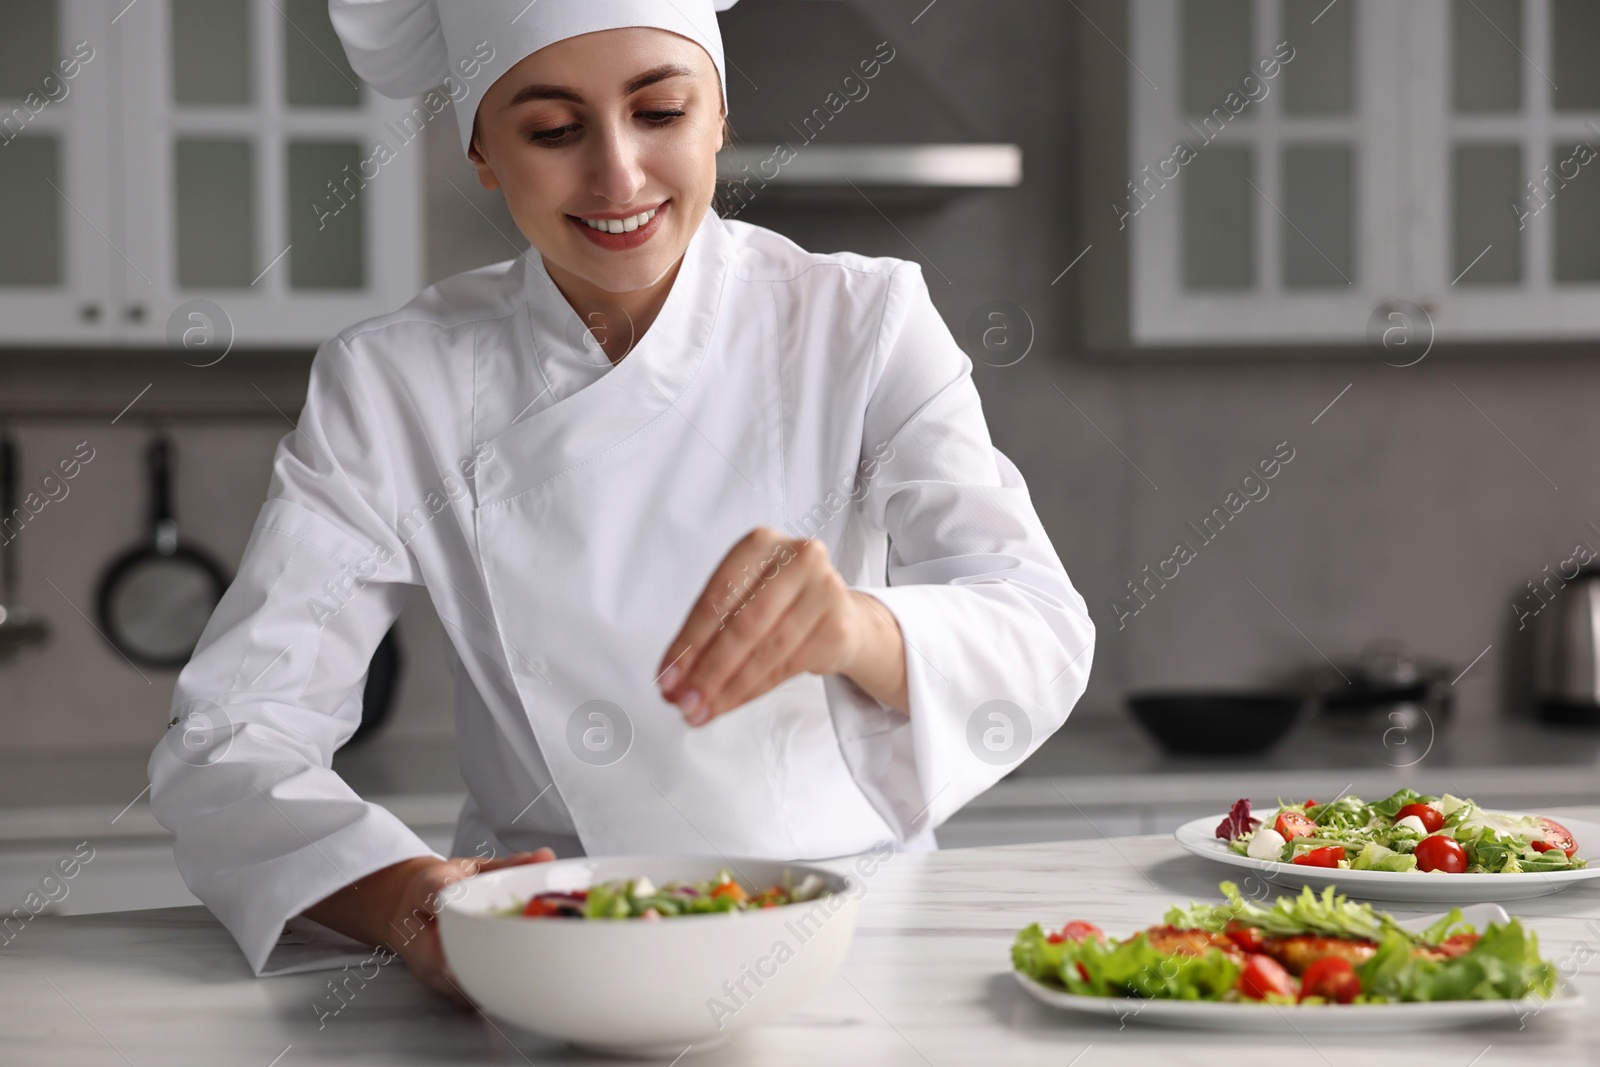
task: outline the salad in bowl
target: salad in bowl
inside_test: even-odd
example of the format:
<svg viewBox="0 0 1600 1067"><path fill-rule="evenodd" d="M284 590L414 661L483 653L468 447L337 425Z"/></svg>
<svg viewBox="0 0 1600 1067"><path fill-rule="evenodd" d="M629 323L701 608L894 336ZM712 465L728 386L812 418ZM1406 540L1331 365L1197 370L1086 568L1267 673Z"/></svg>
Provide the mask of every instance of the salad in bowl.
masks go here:
<svg viewBox="0 0 1600 1067"><path fill-rule="evenodd" d="M462 880L437 914L444 954L463 992L487 1013L516 1025L602 1052L674 1058L690 1044L701 1050L733 1032L789 1011L837 975L852 942L859 898L884 849L857 857L847 873L809 864L740 857L583 857L501 868Z"/></svg>
<svg viewBox="0 0 1600 1067"><path fill-rule="evenodd" d="M806 874L797 883L791 871L786 870L780 882L755 891L745 889L728 868L720 868L712 878L695 881L670 881L658 886L649 877L615 879L584 888L542 891L498 912L505 917L658 920L677 916L745 911L756 908L770 908L813 900L827 892L823 878L814 873Z"/></svg>

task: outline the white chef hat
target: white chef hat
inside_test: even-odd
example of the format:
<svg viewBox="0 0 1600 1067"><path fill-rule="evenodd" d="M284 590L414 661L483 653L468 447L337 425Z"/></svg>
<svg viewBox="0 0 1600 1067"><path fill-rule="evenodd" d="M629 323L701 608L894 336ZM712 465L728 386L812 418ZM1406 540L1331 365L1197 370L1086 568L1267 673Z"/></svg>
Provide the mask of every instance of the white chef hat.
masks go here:
<svg viewBox="0 0 1600 1067"><path fill-rule="evenodd" d="M612 28L656 26L695 41L711 56L722 84L724 110L727 104L723 49L715 12L733 7L735 0L328 0L331 20L354 70L379 93L396 99L416 96L447 82L453 98L464 152L469 149L477 107L486 89L520 60L546 46L569 37Z"/></svg>

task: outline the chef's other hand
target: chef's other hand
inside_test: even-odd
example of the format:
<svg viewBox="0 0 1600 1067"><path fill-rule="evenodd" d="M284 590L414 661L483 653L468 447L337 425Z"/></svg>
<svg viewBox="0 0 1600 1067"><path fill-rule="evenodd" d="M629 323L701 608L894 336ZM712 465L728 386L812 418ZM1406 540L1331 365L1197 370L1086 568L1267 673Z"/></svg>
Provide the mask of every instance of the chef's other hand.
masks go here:
<svg viewBox="0 0 1600 1067"><path fill-rule="evenodd" d="M497 859L417 857L383 868L340 890L304 912L311 919L365 943L377 945L399 956L419 981L464 1006L471 1006L444 956L435 915L455 894L448 887L475 874L505 867L555 860L555 854L548 847L532 852L524 852Z"/></svg>
<svg viewBox="0 0 1600 1067"><path fill-rule="evenodd" d="M876 699L907 712L904 639L891 613L880 602L851 588L832 565L826 546L816 539L794 539L760 526L740 540L721 561L656 669L664 699L679 706L689 724L696 726L761 695L799 673L847 675Z"/></svg>

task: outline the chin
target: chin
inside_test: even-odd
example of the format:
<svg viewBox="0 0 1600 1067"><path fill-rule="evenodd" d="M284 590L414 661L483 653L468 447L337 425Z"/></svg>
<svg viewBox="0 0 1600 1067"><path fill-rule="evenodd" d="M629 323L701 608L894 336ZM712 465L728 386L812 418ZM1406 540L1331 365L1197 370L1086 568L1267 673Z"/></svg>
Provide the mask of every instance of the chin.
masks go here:
<svg viewBox="0 0 1600 1067"><path fill-rule="evenodd" d="M609 270L589 269L574 272L595 287L607 292L618 293L630 292L647 288L659 281L675 262L675 258L657 262L658 257L652 257L651 262L631 264L625 267L615 267Z"/></svg>
<svg viewBox="0 0 1600 1067"><path fill-rule="evenodd" d="M606 252L581 243L573 251L571 259L563 265L570 271L601 290L620 293L644 289L656 284L681 258L687 247L689 234L680 242L666 244L661 241L668 234L659 234L649 244L654 247L637 249L629 253Z"/></svg>

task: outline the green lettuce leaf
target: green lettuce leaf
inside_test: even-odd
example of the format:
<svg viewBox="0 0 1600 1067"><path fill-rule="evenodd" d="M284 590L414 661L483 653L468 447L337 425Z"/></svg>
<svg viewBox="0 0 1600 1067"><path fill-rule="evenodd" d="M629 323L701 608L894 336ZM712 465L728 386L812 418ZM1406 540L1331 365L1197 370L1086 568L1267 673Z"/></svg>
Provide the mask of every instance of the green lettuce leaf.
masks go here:
<svg viewBox="0 0 1600 1067"><path fill-rule="evenodd" d="M1515 918L1504 925L1491 923L1475 948L1450 960L1413 959L1410 946L1397 937L1386 937L1375 955L1355 968L1368 1000L1425 1001L1480 999L1520 999L1529 995L1550 996L1556 985L1556 968L1539 957L1536 934L1524 930Z"/></svg>
<svg viewBox="0 0 1600 1067"><path fill-rule="evenodd" d="M1402 788L1386 799L1372 803L1370 807L1391 820L1395 818L1401 808L1413 803L1428 802L1433 799L1408 788Z"/></svg>
<svg viewBox="0 0 1600 1067"><path fill-rule="evenodd" d="M1414 870L1417 864L1413 855L1392 849L1376 842L1368 842L1351 861L1351 870L1371 870L1389 872L1402 872Z"/></svg>
<svg viewBox="0 0 1600 1067"><path fill-rule="evenodd" d="M1065 942L1053 945L1047 942L1047 935L1040 925L1036 923L1019 932L1012 945L1012 958L1015 969L1037 980L1058 986L1062 984L1061 973L1063 958L1072 945Z"/></svg>
<svg viewBox="0 0 1600 1067"><path fill-rule="evenodd" d="M1045 984L1081 995L1154 999L1219 1000L1235 986L1240 967L1219 950L1213 949L1200 957L1160 952L1152 946L1143 932L1123 942L1091 940L1050 944L1046 933L1037 923L1021 931L1012 945L1012 958L1015 969Z"/></svg>
<svg viewBox="0 0 1600 1067"><path fill-rule="evenodd" d="M1306 813L1325 832L1331 830L1353 831L1364 828L1369 820L1369 806L1358 797L1346 795L1333 802L1308 808Z"/></svg>
<svg viewBox="0 0 1600 1067"><path fill-rule="evenodd" d="M1174 906L1163 920L1174 927L1194 927L1220 933L1230 921L1260 929L1268 936L1290 936L1305 934L1362 938L1377 941L1386 931L1399 930L1391 918L1373 910L1370 905L1351 902L1328 885L1319 896L1307 885L1298 897L1280 897L1269 907L1264 908L1242 897L1235 882L1223 882L1220 887L1228 901L1223 904L1191 904L1186 908Z"/></svg>

